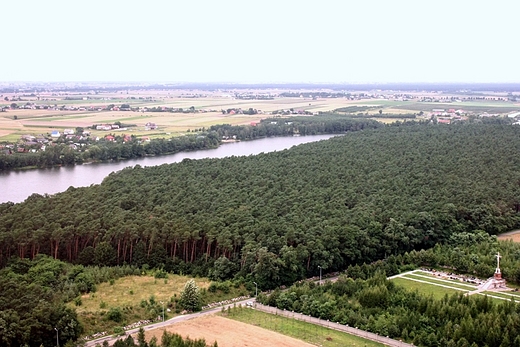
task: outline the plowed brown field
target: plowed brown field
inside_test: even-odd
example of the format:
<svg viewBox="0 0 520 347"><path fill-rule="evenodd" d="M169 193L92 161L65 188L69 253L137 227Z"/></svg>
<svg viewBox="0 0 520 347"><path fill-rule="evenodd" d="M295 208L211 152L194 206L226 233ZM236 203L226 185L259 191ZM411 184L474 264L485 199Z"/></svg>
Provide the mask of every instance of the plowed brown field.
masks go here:
<svg viewBox="0 0 520 347"><path fill-rule="evenodd" d="M268 346L287 347L299 347L314 346L299 340L268 330L251 325L214 315L210 315L190 320L172 325L166 328L160 328L146 332L146 336L148 341L152 336L156 336L159 342L165 329L169 332L173 332L194 339L204 338L207 344L211 344L215 341L222 347L264 347Z"/></svg>

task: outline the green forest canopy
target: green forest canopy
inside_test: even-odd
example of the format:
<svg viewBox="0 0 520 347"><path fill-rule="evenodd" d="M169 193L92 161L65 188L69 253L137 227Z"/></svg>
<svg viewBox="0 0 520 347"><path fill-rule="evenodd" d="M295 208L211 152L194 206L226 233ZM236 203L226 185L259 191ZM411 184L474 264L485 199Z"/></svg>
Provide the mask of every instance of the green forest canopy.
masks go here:
<svg viewBox="0 0 520 347"><path fill-rule="evenodd" d="M236 275L251 276L264 288L290 283L318 272L318 265L327 271L343 269L350 264L368 263L392 254L430 247L449 238L451 234L478 229L496 234L519 226L520 192L520 126L473 124L445 126L418 124L366 129L329 140L299 146L289 150L253 156L219 159L185 160L181 163L145 168L137 166L109 175L102 184L84 188L69 188L66 192L50 196L31 195L23 204L0 204L0 258L3 263L11 256L32 257L40 253L80 264L127 264L163 267L167 270L189 272L222 279Z"/></svg>

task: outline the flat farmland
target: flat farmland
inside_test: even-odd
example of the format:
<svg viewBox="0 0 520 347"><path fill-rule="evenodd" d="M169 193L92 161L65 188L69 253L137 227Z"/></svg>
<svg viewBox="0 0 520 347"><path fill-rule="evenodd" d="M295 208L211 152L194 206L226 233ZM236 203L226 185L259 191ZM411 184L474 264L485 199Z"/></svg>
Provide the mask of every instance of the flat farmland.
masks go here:
<svg viewBox="0 0 520 347"><path fill-rule="evenodd" d="M257 121L268 115L225 115L220 112L190 113L148 112L117 111L83 112L64 111L60 113L53 111L33 110L38 112L27 112L32 110L20 110L24 112L18 112L17 119L13 119L14 112L0 115L0 141L8 141L7 137L18 139L25 134L42 134L49 133L53 130L73 129L77 127L87 128L95 124L114 123L119 121L123 124L136 125L123 132L138 135L146 135L150 132L144 130L145 124L149 122L157 124L158 128L153 133L172 134L181 133L191 130L218 124L226 123L236 125L248 124L253 121ZM103 136L111 132L93 130L92 134L96 136Z"/></svg>
<svg viewBox="0 0 520 347"><path fill-rule="evenodd" d="M175 324L167 327L145 332L147 340L151 339L153 335L160 341L164 330L194 339L204 338L207 344L211 344L216 340L219 346L234 347L241 347L245 346L252 347L263 347L267 346L288 347L315 346L301 340L252 325L215 315L210 315Z"/></svg>
<svg viewBox="0 0 520 347"><path fill-rule="evenodd" d="M508 101L480 100L472 100L460 102L420 102L416 100L405 101L388 98L362 98L354 101L341 97L322 98L284 97L277 96L267 100L255 99L251 100L236 98L235 91L169 90L133 90L98 94L88 93L55 93L18 97L14 94L6 94L0 101L0 107L8 107L14 102L20 107L29 104L55 106L76 107L80 110L10 109L0 113L0 141L17 141L21 135L29 134L36 135L49 133L53 130L60 130L81 127L86 128L96 124L120 122L135 125L122 132L138 136L169 137L217 124L245 125L270 117L274 111L285 110L316 112L326 112L349 106L367 106L371 108L361 112L376 115L381 109L383 114L408 114L422 111L427 115L433 108L460 109L471 112L505 113L520 110L519 105ZM119 106L126 103L133 107L145 108L163 107L187 110L193 107L197 112L191 113L112 111L87 111L91 107L105 107L109 105ZM239 109L245 110L254 109L258 111L257 115L237 114L223 114L220 110ZM240 90L241 95L274 94L281 92L274 90ZM144 126L149 122L157 124L158 129L151 131L145 131ZM389 123L399 120L398 118L388 118L376 117L378 121ZM92 135L102 137L109 132L93 130Z"/></svg>
<svg viewBox="0 0 520 347"><path fill-rule="evenodd" d="M510 240L513 242L520 242L520 230L516 230L509 232L499 235L498 236L498 240L502 240L502 241L506 240Z"/></svg>
<svg viewBox="0 0 520 347"><path fill-rule="evenodd" d="M243 100L226 97L208 97L196 98L174 97L165 97L152 100L131 100L121 99L99 100L61 100L33 101L40 105L70 105L73 101L76 106L106 106L110 104L119 105L123 103L129 104L133 107L166 107L188 109L193 106L198 112L190 113L115 111L86 111L30 109L15 109L0 113L0 141L15 141L25 134L45 134L55 130L73 129L77 127L86 128L96 124L120 122L123 124L136 125L120 132L128 133L138 136L167 137L178 134L182 134L187 131L219 124L244 125L270 117L273 111L290 109L314 112L323 111L329 111L352 104L352 101L344 99L322 99L316 100L297 98L278 98L271 100ZM223 114L220 110L237 109L247 110L251 108L259 111L257 115L237 114ZM157 124L158 129L151 131L145 131L144 126L149 122ZM92 136L104 136L110 132L92 130ZM0 106L8 106L11 102L1 101ZM18 102L20 106L26 102Z"/></svg>

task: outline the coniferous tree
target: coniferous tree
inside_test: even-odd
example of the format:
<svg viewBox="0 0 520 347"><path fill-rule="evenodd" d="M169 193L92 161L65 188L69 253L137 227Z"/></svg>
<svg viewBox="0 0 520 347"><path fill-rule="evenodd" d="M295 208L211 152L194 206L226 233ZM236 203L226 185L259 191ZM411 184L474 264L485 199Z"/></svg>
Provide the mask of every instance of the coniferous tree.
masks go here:
<svg viewBox="0 0 520 347"><path fill-rule="evenodd" d="M180 296L179 304L180 304L182 308L190 312L201 311L201 306L199 289L194 280L190 279L191 280L187 281L182 292Z"/></svg>

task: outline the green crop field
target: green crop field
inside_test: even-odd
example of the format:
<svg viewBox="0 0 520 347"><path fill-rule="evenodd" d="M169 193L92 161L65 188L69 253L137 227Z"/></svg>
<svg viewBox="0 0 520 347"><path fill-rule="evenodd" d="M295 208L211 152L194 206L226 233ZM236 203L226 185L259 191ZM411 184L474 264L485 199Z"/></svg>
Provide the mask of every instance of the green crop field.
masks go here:
<svg viewBox="0 0 520 347"><path fill-rule="evenodd" d="M293 337L317 346L330 347L357 346L364 346L368 347L377 346L384 346L383 344L368 340L352 335L294 319L282 317L278 315L269 314L248 308L236 308L222 314L226 317L229 318L270 330L289 336Z"/></svg>

